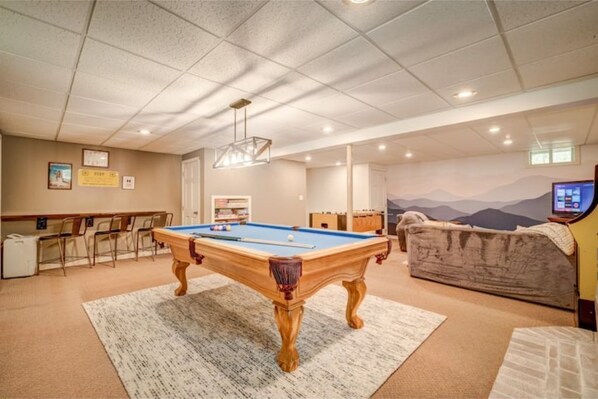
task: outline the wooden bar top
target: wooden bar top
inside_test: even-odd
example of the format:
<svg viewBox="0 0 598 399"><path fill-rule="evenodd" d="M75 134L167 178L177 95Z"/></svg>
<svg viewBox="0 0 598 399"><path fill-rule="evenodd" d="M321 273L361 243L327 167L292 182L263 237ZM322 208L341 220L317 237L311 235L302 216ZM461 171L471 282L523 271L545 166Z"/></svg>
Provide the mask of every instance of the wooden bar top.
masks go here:
<svg viewBox="0 0 598 399"><path fill-rule="evenodd" d="M16 215L2 215L0 219L4 222L15 221L30 221L42 217L49 219L47 220L58 219L63 219L67 217L84 217L105 218L109 218L118 214L126 214L134 216L150 216L154 214L163 212L165 211L124 211L120 212L82 213L60 214L50 214Z"/></svg>

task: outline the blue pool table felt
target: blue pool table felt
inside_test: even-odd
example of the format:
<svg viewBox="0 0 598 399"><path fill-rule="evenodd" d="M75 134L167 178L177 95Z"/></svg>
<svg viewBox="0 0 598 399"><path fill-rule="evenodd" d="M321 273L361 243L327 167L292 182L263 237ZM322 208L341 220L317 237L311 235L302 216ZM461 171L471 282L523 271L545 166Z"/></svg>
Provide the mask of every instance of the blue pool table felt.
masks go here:
<svg viewBox="0 0 598 399"><path fill-rule="evenodd" d="M245 242L237 241L219 240L222 244L234 245L270 253L276 256L292 256L357 242L377 236L374 235L308 228L301 228L294 230L289 226L254 223L248 223L243 225L236 223L230 223L231 231L210 231L210 224L187 226L179 226L167 227L167 229L178 233L190 235L194 233L202 233L218 235L260 239L265 240L287 242L289 233L294 236L293 243L316 245L313 249Z"/></svg>

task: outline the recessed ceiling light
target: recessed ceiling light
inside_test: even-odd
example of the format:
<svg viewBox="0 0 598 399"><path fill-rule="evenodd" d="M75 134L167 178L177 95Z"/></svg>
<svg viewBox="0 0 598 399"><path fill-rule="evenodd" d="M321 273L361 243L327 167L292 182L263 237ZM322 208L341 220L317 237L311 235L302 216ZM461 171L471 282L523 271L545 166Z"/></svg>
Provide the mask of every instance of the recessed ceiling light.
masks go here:
<svg viewBox="0 0 598 399"><path fill-rule="evenodd" d="M311 159L311 156L308 155L305 157L305 161L311 161L312 157Z"/></svg>
<svg viewBox="0 0 598 399"><path fill-rule="evenodd" d="M338 160L336 163L336 166L340 166L341 164L340 160L339 162Z"/></svg>
<svg viewBox="0 0 598 399"><path fill-rule="evenodd" d="M508 134L503 142L504 145L510 145L514 142L513 141L510 137Z"/></svg>
<svg viewBox="0 0 598 399"><path fill-rule="evenodd" d="M141 129L137 131L140 131L138 132L144 135L148 135L151 134L151 131L147 129Z"/></svg>
<svg viewBox="0 0 598 399"><path fill-rule="evenodd" d="M408 151L405 153L405 157L407 158L411 158L413 155L414 154L410 151Z"/></svg>
<svg viewBox="0 0 598 399"><path fill-rule="evenodd" d="M380 151L384 151L386 149L386 145L384 144L380 144L378 147L378 148Z"/></svg>
<svg viewBox="0 0 598 399"><path fill-rule="evenodd" d="M322 128L322 131L325 133L331 133L333 131L333 127L328 125Z"/></svg>
<svg viewBox="0 0 598 399"><path fill-rule="evenodd" d="M349 5L365 5L373 2L375 0L344 0L345 3Z"/></svg>
<svg viewBox="0 0 598 399"><path fill-rule="evenodd" d="M477 94L477 91L471 90L463 90L453 95L455 98L462 99L471 97Z"/></svg>
<svg viewBox="0 0 598 399"><path fill-rule="evenodd" d="M494 134L500 132L501 128L498 126L493 126L489 128L489 132Z"/></svg>

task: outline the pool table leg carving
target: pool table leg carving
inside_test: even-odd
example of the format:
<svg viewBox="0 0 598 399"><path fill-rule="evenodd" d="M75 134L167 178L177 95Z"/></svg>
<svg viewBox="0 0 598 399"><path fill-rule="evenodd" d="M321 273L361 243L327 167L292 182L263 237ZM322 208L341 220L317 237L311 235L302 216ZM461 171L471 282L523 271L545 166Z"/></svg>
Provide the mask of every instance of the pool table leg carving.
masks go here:
<svg viewBox="0 0 598 399"><path fill-rule="evenodd" d="M189 265L189 262L184 262L174 259L172 266L172 272L180 282L180 286L175 289L175 296L181 296L185 295L188 287L187 282L186 274L186 270Z"/></svg>
<svg viewBox="0 0 598 399"><path fill-rule="evenodd" d="M283 305L274 302L274 313L282 341L281 349L277 357L277 361L282 370L286 372L292 372L299 366L299 355L296 346L296 339L301 326L304 310L304 301L300 301L289 308Z"/></svg>
<svg viewBox="0 0 598 399"><path fill-rule="evenodd" d="M346 310L346 317L348 324L351 328L358 329L362 328L364 324L363 320L357 315L357 310L364 298L367 290L367 288L363 278L359 278L353 281L343 281L343 286L348 290L348 300Z"/></svg>

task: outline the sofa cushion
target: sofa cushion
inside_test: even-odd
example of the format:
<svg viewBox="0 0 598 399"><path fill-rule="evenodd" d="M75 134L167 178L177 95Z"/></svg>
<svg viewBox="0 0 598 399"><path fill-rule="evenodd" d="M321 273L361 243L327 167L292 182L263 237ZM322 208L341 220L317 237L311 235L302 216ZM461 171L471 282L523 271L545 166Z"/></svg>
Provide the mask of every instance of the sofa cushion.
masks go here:
<svg viewBox="0 0 598 399"><path fill-rule="evenodd" d="M574 239L568 227L558 223L554 223L546 223L529 227L524 227L518 226L516 231L523 233L532 233L541 234L549 238L561 251L567 255L572 255L575 251L575 246Z"/></svg>

